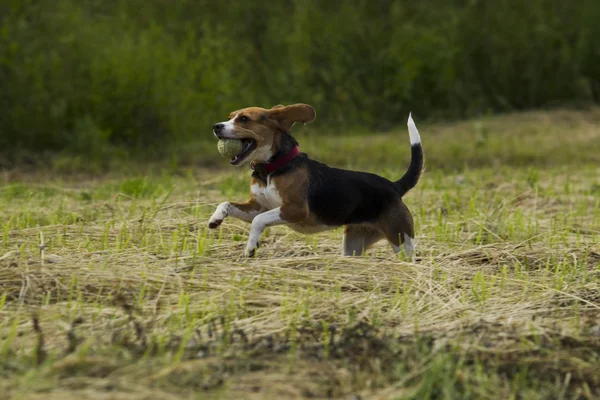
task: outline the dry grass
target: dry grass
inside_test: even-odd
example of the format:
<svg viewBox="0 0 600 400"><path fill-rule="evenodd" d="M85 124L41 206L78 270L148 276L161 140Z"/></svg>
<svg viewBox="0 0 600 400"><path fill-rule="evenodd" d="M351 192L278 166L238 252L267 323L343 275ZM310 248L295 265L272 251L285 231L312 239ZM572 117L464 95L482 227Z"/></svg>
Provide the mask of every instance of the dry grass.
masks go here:
<svg viewBox="0 0 600 400"><path fill-rule="evenodd" d="M591 150L565 165L546 162L521 168L501 166L450 172L430 167L418 187L405 198L417 221L417 263L394 257L383 242L363 258L340 258L341 231L304 237L279 226L268 230L255 260L241 258L249 225L228 218L219 232L208 231L205 224L214 207L225 198L244 199L247 189L247 172L195 170L177 176L153 174L147 178L112 176L74 181L39 175L7 176L0 193L1 246L0 251L0 397L34 399L343 398L347 399L436 398L599 398L600 392L600 170ZM557 147L570 148L563 130L564 112L554 128L548 122L547 145L537 157L551 157ZM433 165L452 164L452 154L430 149L437 145L421 127L426 151ZM515 121L511 135L532 123L509 117L481 123L488 132L502 134L501 121ZM573 128L574 137L600 141L600 131L591 127L589 118ZM393 178L402 169L393 158L371 169ZM339 139L350 149L365 138ZM397 145L397 152L407 152L406 145Z"/></svg>

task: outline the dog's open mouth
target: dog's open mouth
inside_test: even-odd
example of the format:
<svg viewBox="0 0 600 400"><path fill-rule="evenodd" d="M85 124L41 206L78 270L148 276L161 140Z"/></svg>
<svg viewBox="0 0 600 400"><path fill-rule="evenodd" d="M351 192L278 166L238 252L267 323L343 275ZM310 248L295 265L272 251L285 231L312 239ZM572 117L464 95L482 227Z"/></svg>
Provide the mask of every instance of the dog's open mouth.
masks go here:
<svg viewBox="0 0 600 400"><path fill-rule="evenodd" d="M257 144L255 140L251 139L242 139L243 150L231 159L230 162L233 165L237 165L244 161L254 149L256 149Z"/></svg>

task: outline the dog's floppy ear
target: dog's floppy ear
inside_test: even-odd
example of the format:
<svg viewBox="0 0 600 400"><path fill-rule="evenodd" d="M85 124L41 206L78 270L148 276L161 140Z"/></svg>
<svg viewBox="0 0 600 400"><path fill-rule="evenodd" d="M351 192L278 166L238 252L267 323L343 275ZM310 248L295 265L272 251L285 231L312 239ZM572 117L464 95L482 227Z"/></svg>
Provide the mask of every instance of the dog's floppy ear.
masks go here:
<svg viewBox="0 0 600 400"><path fill-rule="evenodd" d="M279 108L284 108L284 106L280 104L276 105L271 108L271 110Z"/></svg>
<svg viewBox="0 0 600 400"><path fill-rule="evenodd" d="M295 105L284 106L276 106L269 110L269 117L277 121L283 129L288 130L297 122L307 123L313 121L316 116L316 112L313 107L307 104L293 104Z"/></svg>

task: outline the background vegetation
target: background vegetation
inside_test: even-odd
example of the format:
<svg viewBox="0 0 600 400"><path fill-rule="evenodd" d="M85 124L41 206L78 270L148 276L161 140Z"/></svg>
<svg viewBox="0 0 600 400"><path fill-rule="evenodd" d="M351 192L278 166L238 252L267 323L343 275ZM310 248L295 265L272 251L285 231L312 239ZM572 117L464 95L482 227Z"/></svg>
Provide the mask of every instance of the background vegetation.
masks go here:
<svg viewBox="0 0 600 400"><path fill-rule="evenodd" d="M264 232L256 259L242 258L250 224L228 217L217 232L207 229L207 220L220 201L248 199L248 170L181 168L179 173L142 175L121 170L104 177L71 178L39 171L34 175L15 170L0 175L0 398L19 400L290 399L396 400L451 399L599 399L600 395L600 185L598 154L599 137L600 108L589 112L539 112L474 120L422 129L428 167L419 185L404 198L416 220L417 262L394 256L384 241L363 257L340 257L342 229L315 235L301 235L279 225ZM302 146L325 163L361 165L388 178L398 178L408 161L408 135L402 127L405 146L388 144L400 136L398 131L365 139L360 135L310 141ZM489 144L459 152L450 151L457 137L469 140L489 131ZM481 168L460 168L468 157L479 162ZM527 161L528 167L514 167L508 164ZM576 158L568 153L579 148Z"/></svg>
<svg viewBox="0 0 600 400"><path fill-rule="evenodd" d="M5 154L24 149L35 154L65 150L101 159L109 147L151 156L171 147L210 137L210 126L235 108L252 104L268 106L278 103L307 102L317 107L319 127L332 132L362 128L384 130L404 121L410 109L421 119L453 118L560 104L579 104L600 101L600 52L596 41L600 35L600 3L596 1L527 0L466 1L318 0L226 1L214 0L132 0L128 1L72 0L1 0L0 11L0 148Z"/></svg>

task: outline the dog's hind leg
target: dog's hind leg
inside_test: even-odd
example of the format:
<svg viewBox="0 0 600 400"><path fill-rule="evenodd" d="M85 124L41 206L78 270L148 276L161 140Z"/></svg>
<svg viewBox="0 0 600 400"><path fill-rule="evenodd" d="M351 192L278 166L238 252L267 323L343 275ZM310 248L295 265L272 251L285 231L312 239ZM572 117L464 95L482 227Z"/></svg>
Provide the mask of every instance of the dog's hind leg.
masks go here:
<svg viewBox="0 0 600 400"><path fill-rule="evenodd" d="M380 221L379 227L392 247L394 253L399 253L402 249L401 245L403 245L406 255L412 259L414 259L414 230L412 217L407 208L403 203L400 203L399 207L394 207L390 209Z"/></svg>
<svg viewBox="0 0 600 400"><path fill-rule="evenodd" d="M346 225L343 237L342 248L342 255L347 256L357 256L361 255L376 242L384 238L384 235L379 231L371 227L360 225Z"/></svg>
<svg viewBox="0 0 600 400"><path fill-rule="evenodd" d="M414 259L414 251L415 249L414 238L410 237L408 234L404 233L403 235L403 239L402 244L404 248L406 255L412 259ZM390 243L390 244L395 254L399 254L402 249L402 247L391 242Z"/></svg>

